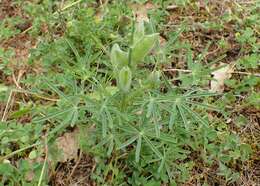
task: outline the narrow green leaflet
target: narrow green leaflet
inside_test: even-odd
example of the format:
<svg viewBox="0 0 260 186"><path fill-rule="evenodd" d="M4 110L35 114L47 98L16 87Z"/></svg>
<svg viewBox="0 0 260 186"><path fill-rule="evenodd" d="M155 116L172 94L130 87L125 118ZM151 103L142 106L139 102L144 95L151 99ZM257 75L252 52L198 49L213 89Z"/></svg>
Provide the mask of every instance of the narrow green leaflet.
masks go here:
<svg viewBox="0 0 260 186"><path fill-rule="evenodd" d="M73 127L74 127L76 123L78 120L78 108L76 107L74 108L73 109L73 110L70 122L70 126Z"/></svg>
<svg viewBox="0 0 260 186"><path fill-rule="evenodd" d="M108 149L107 154L109 156L110 156L114 148L114 140L115 139L111 138Z"/></svg>
<svg viewBox="0 0 260 186"><path fill-rule="evenodd" d="M166 158L165 153L160 163L160 165L157 172L160 173L162 170L164 166L166 161Z"/></svg>
<svg viewBox="0 0 260 186"><path fill-rule="evenodd" d="M59 125L55 126L55 128L50 131L48 135L49 137L49 139L53 137L54 137L54 135L70 125L71 127L75 126L76 123L78 119L78 108L76 107L74 108L72 108L71 112L67 114L67 115L66 119L62 121Z"/></svg>
<svg viewBox="0 0 260 186"><path fill-rule="evenodd" d="M135 161L138 163L140 159L141 144L142 142L142 135L139 135L137 142L137 144L135 154Z"/></svg>
<svg viewBox="0 0 260 186"><path fill-rule="evenodd" d="M118 147L117 149L120 150L118 149L122 149L128 146L134 142L135 141L136 141L139 136L135 135L137 136L133 136L133 137L129 139Z"/></svg>
<svg viewBox="0 0 260 186"><path fill-rule="evenodd" d="M151 98L147 106L147 112L146 117L149 118L151 117L154 112L155 108L155 99L153 98Z"/></svg>
<svg viewBox="0 0 260 186"><path fill-rule="evenodd" d="M223 111L218 108L211 105L200 103L192 101L184 101L187 103L192 105L196 105L203 108L210 110L213 110L221 113Z"/></svg>
<svg viewBox="0 0 260 186"><path fill-rule="evenodd" d="M107 134L107 132L108 128L107 130L108 127L106 115L104 112L101 112L100 116L102 127L102 137L105 138Z"/></svg>
<svg viewBox="0 0 260 186"><path fill-rule="evenodd" d="M174 104L170 113L169 125L169 129L172 129L173 125L176 120L177 116L177 111L178 113L177 109L176 104Z"/></svg>
<svg viewBox="0 0 260 186"><path fill-rule="evenodd" d="M135 134L140 132L133 126L129 124L125 123L124 125L118 126L117 127L121 130L130 134Z"/></svg>
<svg viewBox="0 0 260 186"><path fill-rule="evenodd" d="M188 94L184 94L183 97L188 98L198 98L205 97L218 96L222 94L218 93L205 92L194 94L191 94L192 93L194 92L192 91L191 93L189 92Z"/></svg>
<svg viewBox="0 0 260 186"><path fill-rule="evenodd" d="M188 122L183 110L182 106L178 105L177 106L177 107L183 121L185 128L189 127L188 126Z"/></svg>
<svg viewBox="0 0 260 186"><path fill-rule="evenodd" d="M78 51L71 41L69 39L65 38L65 40L73 52L78 62L80 61L80 56Z"/></svg>
<svg viewBox="0 0 260 186"><path fill-rule="evenodd" d="M56 117L71 111L73 111L73 108L68 108L70 109L67 109L60 111L50 114L38 119L33 120L33 122L37 123L51 119L55 118Z"/></svg>

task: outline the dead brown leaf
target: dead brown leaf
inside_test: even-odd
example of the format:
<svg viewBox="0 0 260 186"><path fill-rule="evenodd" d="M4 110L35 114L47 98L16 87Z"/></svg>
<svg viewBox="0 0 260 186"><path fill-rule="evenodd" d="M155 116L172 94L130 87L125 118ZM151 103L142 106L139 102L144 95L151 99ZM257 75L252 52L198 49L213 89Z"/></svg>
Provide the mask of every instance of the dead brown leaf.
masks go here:
<svg viewBox="0 0 260 186"><path fill-rule="evenodd" d="M155 5L150 2L148 2L144 4L134 4L130 5L130 6L134 12L136 16L136 20L137 22L141 22L144 21L149 22L148 13L148 11L155 8Z"/></svg>
<svg viewBox="0 0 260 186"><path fill-rule="evenodd" d="M73 132L68 132L66 133L62 136L58 138L57 139L56 141L58 149L62 151L62 155L60 159L58 160L61 162L65 162L69 160L76 159L77 157L78 149L79 147L77 139L78 130L74 130Z"/></svg>
<svg viewBox="0 0 260 186"><path fill-rule="evenodd" d="M221 93L224 91L224 81L230 78L231 78L234 67L233 65L229 65L231 64L224 66L225 65L224 63L221 63L220 66L223 66L225 67L221 68L213 72L212 73L214 80L211 80L210 85L210 89L212 92L216 92Z"/></svg>
<svg viewBox="0 0 260 186"><path fill-rule="evenodd" d="M25 180L30 182L31 181L34 179L35 175L36 174L32 171L30 171L26 173L25 176Z"/></svg>
<svg viewBox="0 0 260 186"><path fill-rule="evenodd" d="M24 160L27 160L28 161L31 168L31 170L26 173L25 176L25 180L30 182L31 181L33 180L35 176L35 172L32 170L33 166L34 163L38 163L43 164L44 162L44 158L40 156L39 156L35 159L30 159L29 157Z"/></svg>

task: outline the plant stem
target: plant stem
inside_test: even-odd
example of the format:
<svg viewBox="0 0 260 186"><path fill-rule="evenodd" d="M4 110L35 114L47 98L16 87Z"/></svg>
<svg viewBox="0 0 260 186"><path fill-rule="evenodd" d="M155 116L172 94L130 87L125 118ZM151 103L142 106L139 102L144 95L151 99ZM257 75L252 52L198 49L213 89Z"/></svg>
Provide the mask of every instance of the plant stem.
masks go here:
<svg viewBox="0 0 260 186"><path fill-rule="evenodd" d="M127 94L124 92L122 92L122 98L120 106L121 111L124 111L126 107L127 101L126 97L127 99Z"/></svg>
<svg viewBox="0 0 260 186"><path fill-rule="evenodd" d="M43 166L41 172L40 177L38 182L38 186L41 186L44 175L45 170L47 162L48 156L48 150L47 141L48 141L46 137L45 139L45 157Z"/></svg>
<svg viewBox="0 0 260 186"><path fill-rule="evenodd" d="M42 144L38 142L38 143L33 144L25 147L12 152L13 153L8 154L5 156L0 158L0 162L3 160L13 156L14 155L26 150L39 145Z"/></svg>
<svg viewBox="0 0 260 186"><path fill-rule="evenodd" d="M128 58L128 65L130 68L132 61L132 48L134 40L135 25L135 17L132 22L131 38L130 41L129 53Z"/></svg>

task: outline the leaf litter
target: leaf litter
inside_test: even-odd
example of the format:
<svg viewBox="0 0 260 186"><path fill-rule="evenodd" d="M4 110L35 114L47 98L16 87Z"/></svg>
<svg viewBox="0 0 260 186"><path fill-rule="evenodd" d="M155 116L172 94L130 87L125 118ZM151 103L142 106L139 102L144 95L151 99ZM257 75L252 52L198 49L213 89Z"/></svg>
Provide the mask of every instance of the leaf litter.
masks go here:
<svg viewBox="0 0 260 186"><path fill-rule="evenodd" d="M60 162L64 162L72 160L77 158L78 154L79 145L78 142L77 137L78 131L76 128L74 131L65 133L61 136L56 139L56 143L59 150L61 150L62 154L58 161Z"/></svg>
<svg viewBox="0 0 260 186"><path fill-rule="evenodd" d="M224 86L225 80L227 80L232 77L232 73L234 70L234 66L231 64L225 65L226 64L222 63L219 65L224 67L217 69L216 71L212 72L213 78L210 83L210 90L213 92L222 93L224 90ZM222 66L224 65L226 66Z"/></svg>

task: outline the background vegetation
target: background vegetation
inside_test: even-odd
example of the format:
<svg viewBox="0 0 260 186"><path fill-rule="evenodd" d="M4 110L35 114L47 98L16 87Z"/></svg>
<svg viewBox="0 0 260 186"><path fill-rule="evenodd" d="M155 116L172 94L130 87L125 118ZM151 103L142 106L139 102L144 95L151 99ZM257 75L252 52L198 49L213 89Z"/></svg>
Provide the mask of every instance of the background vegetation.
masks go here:
<svg viewBox="0 0 260 186"><path fill-rule="evenodd" d="M151 185L260 185L259 142L259 105L260 97L259 90L260 0L245 1L175 0L141 0L137 1L103 0L64 0L60 1L44 0L0 0L0 109L1 113L0 136L0 185Z"/></svg>

